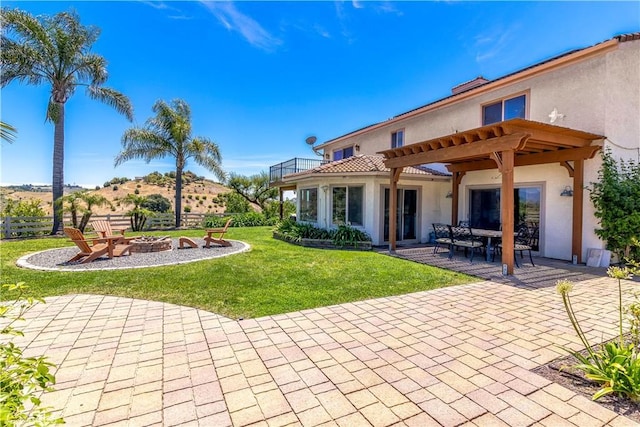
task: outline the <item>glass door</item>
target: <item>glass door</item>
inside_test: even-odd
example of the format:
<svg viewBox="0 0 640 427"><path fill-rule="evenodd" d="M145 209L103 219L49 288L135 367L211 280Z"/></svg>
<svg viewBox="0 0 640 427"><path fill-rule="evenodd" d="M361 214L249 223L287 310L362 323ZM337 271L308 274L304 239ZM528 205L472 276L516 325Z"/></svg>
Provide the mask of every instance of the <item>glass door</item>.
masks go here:
<svg viewBox="0 0 640 427"><path fill-rule="evenodd" d="M396 225L396 241L409 240L413 240L417 239L417 224L418 214L417 209L418 203L417 190L411 189L398 189L397 192L398 207L395 215ZM386 188L384 194L385 194L384 203L384 228L383 233L385 242L389 240L390 196L390 189Z"/></svg>

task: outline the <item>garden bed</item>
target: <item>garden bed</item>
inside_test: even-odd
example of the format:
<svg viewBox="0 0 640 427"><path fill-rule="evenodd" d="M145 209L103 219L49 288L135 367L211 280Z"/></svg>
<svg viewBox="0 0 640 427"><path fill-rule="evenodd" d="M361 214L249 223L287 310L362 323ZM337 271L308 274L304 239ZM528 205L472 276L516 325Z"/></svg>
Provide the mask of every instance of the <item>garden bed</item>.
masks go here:
<svg viewBox="0 0 640 427"><path fill-rule="evenodd" d="M532 369L533 372L547 379L591 400L593 395L601 388L597 383L587 379L582 371L574 368L579 362L573 355L568 355L563 357L559 358L539 367ZM616 413L627 417L640 424L640 403L634 402L629 399L613 394L609 394L595 401L602 406ZM586 349L580 352L586 356Z"/></svg>
<svg viewBox="0 0 640 427"><path fill-rule="evenodd" d="M333 249L356 250L367 251L372 249L372 241L362 241L351 243L353 244L336 245L333 240L325 239L309 239L311 238L292 239L281 233L273 232L273 237L276 239L297 245L305 247L325 249Z"/></svg>

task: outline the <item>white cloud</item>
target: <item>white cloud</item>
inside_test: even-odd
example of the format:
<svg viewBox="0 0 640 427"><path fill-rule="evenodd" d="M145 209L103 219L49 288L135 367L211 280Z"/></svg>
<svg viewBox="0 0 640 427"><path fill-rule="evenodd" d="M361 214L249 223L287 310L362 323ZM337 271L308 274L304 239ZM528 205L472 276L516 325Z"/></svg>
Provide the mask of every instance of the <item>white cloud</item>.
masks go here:
<svg viewBox="0 0 640 427"><path fill-rule="evenodd" d="M233 2L215 2L200 0L201 4L205 6L218 20L228 30L237 32L252 45L266 51L272 51L282 44L281 40L271 34L265 29L255 20L239 11Z"/></svg>
<svg viewBox="0 0 640 427"><path fill-rule="evenodd" d="M364 7L364 6L360 1L356 0L352 0L352 6L357 9L365 8Z"/></svg>
<svg viewBox="0 0 640 427"><path fill-rule="evenodd" d="M505 29L501 24L475 36L474 41L474 46L476 62L482 63L492 59L500 55L514 38L514 34L520 25L514 24Z"/></svg>

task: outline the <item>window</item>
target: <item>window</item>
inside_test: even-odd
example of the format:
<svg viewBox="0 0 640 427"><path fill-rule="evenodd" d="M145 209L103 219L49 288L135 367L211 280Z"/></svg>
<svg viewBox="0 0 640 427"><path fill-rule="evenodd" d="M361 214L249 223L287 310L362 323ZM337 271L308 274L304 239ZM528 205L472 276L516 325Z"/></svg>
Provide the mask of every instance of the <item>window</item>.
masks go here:
<svg viewBox="0 0 640 427"><path fill-rule="evenodd" d="M299 190L299 194L300 220L302 221L317 222L318 200L318 192L317 188L308 188Z"/></svg>
<svg viewBox="0 0 640 427"><path fill-rule="evenodd" d="M333 187L332 192L332 224L339 225L345 224L363 226L364 188L361 186L350 186L348 187Z"/></svg>
<svg viewBox="0 0 640 427"><path fill-rule="evenodd" d="M470 225L475 228L490 229L498 230L501 226L500 199L501 190L498 188L494 189L473 189L470 193L471 202L470 207ZM535 224L539 225L541 216L541 187L522 187L514 189L514 224Z"/></svg>
<svg viewBox="0 0 640 427"><path fill-rule="evenodd" d="M399 130L397 131L392 133L391 136L391 148L398 148L403 146L404 144L404 130Z"/></svg>
<svg viewBox="0 0 640 427"><path fill-rule="evenodd" d="M486 125L514 118L525 118L526 102L526 95L523 95L503 100L483 106L483 120L482 124Z"/></svg>
<svg viewBox="0 0 640 427"><path fill-rule="evenodd" d="M348 158L353 156L354 151L354 147L350 146L342 149L337 150L333 152L333 159L334 161Z"/></svg>

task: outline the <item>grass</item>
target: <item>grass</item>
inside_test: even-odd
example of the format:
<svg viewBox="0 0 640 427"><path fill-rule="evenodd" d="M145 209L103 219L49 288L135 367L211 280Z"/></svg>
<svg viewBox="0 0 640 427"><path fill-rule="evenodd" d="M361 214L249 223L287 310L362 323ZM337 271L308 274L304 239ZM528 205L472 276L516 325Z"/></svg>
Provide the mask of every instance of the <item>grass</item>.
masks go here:
<svg viewBox="0 0 640 427"><path fill-rule="evenodd" d="M463 274L419 264L377 253L304 248L273 239L270 227L232 228L226 237L247 242L252 246L251 251L227 257L180 265L128 270L73 272L44 272L19 268L14 264L18 258L28 253L71 245L66 238L57 237L0 242L0 272L3 283L25 282L35 294L42 297L77 293L111 295L160 301L197 308L234 318L252 318L323 306L432 289L472 282L474 278ZM202 237L204 231L198 230L162 232L172 236Z"/></svg>

